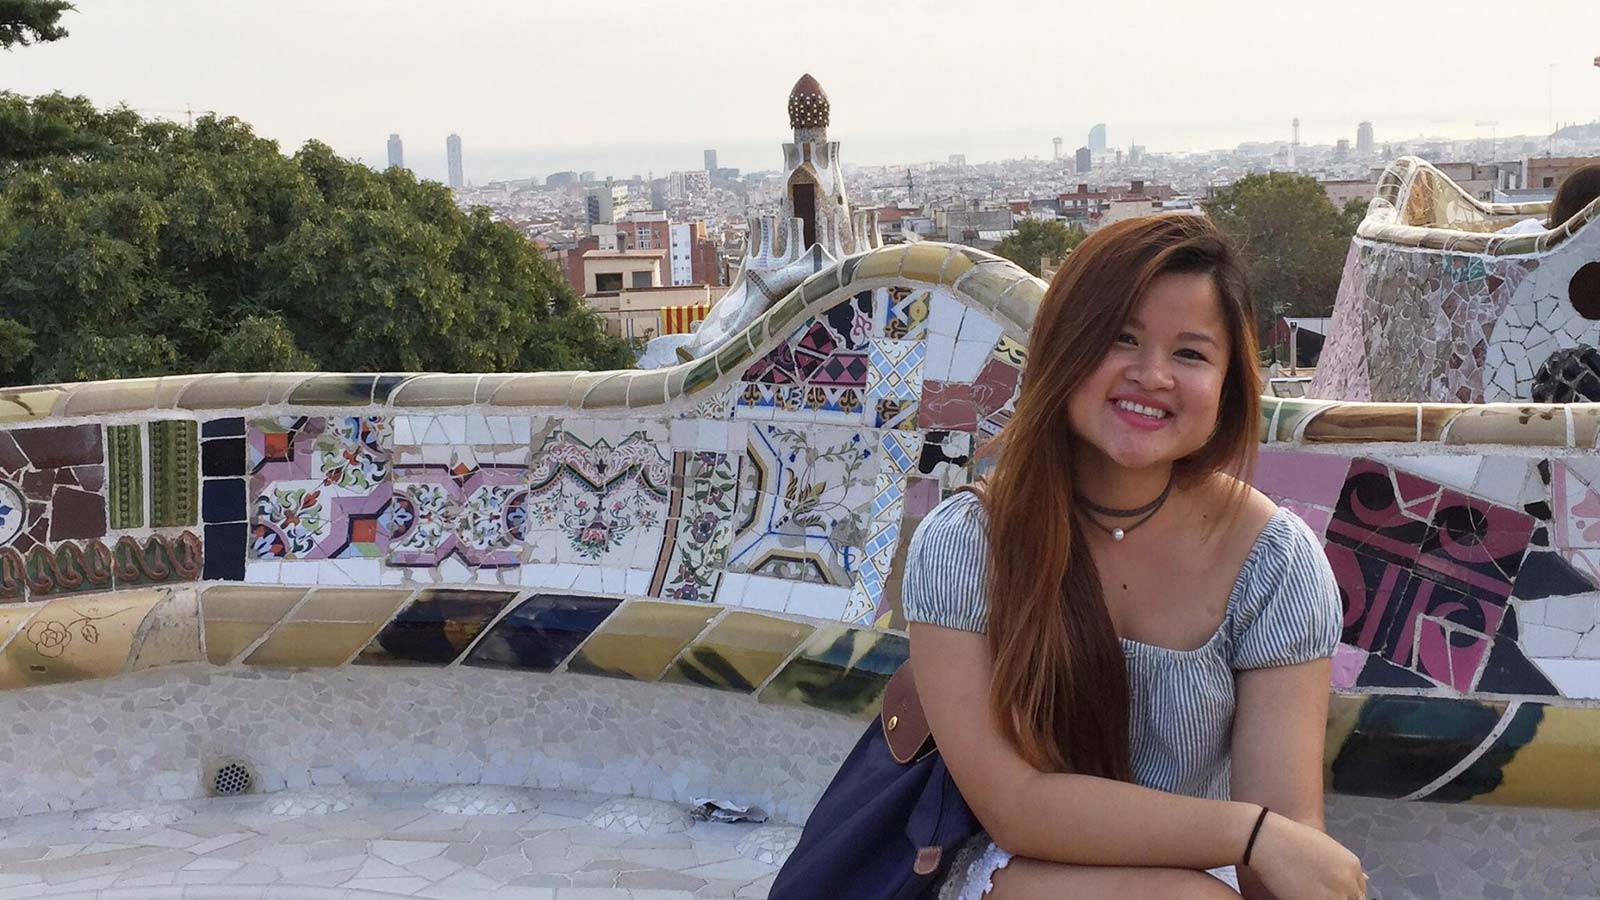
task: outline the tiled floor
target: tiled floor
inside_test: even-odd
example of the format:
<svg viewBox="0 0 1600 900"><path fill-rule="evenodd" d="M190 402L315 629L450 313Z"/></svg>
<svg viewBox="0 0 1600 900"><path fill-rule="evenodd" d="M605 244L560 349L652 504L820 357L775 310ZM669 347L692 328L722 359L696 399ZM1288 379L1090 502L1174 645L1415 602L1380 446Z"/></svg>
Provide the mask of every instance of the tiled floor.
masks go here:
<svg viewBox="0 0 1600 900"><path fill-rule="evenodd" d="M765 897L777 866L740 854L741 842L761 828L777 829L780 840L793 828L697 822L676 833L630 833L593 827L584 819L613 798L556 791L529 791L534 808L519 814L466 816L431 812L425 805L438 787L362 785L330 790L355 806L323 815L276 816L268 810L285 807L280 794L148 806L143 813L193 815L168 824L121 831L86 831L89 814L50 814L0 821L0 899L43 896L133 900L137 898L372 898L398 896L441 898L525 898L529 900L688 900L692 898Z"/></svg>

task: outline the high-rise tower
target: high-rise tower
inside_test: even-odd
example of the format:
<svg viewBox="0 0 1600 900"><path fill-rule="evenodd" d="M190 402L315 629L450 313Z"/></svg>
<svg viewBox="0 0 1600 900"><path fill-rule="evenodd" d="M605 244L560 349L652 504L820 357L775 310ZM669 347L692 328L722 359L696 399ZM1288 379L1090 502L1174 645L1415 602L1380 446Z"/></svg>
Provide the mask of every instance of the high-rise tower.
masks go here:
<svg viewBox="0 0 1600 900"><path fill-rule="evenodd" d="M1374 152L1374 135L1373 126L1370 121L1364 121L1359 123L1357 131L1356 146L1356 153L1363 156L1370 155Z"/></svg>
<svg viewBox="0 0 1600 900"><path fill-rule="evenodd" d="M388 168L404 168L402 140L397 133L391 133L388 138L387 146Z"/></svg>
<svg viewBox="0 0 1600 900"><path fill-rule="evenodd" d="M1088 134L1087 145L1094 156L1100 156L1105 154L1107 147L1107 129L1105 123L1093 125Z"/></svg>
<svg viewBox="0 0 1600 900"><path fill-rule="evenodd" d="M454 189L462 188L465 184L462 154L462 145L460 136L453 133L447 137L446 146L447 158L448 186Z"/></svg>
<svg viewBox="0 0 1600 900"><path fill-rule="evenodd" d="M1053 149L1053 157L1056 161L1062 159L1062 149L1064 142L1063 138L1059 137L1055 137L1052 141Z"/></svg>

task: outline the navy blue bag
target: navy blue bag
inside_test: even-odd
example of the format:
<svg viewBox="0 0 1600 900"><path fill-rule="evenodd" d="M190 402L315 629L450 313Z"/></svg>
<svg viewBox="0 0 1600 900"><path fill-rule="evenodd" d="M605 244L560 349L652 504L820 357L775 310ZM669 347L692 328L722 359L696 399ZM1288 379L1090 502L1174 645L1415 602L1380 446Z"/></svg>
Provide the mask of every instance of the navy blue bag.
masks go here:
<svg viewBox="0 0 1600 900"><path fill-rule="evenodd" d="M931 894L958 848L981 829L935 747L919 702L908 663L895 672L884 692L883 710L863 734L810 814L797 844L769 890L768 900L918 900Z"/></svg>

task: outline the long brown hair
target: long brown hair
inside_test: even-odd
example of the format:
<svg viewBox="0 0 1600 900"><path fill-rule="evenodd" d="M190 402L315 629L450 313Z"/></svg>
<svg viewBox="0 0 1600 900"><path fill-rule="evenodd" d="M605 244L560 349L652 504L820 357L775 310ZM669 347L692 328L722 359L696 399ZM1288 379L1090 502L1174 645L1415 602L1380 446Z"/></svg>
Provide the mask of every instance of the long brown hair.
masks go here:
<svg viewBox="0 0 1600 900"><path fill-rule="evenodd" d="M1168 273L1211 273L1220 296L1231 345L1215 431L1202 448L1174 465L1180 486L1225 469L1243 477L1254 457L1260 406L1253 304L1244 272L1228 239L1204 216L1169 214L1127 220L1101 228L1070 253L1045 294L1031 330L1027 359L1013 416L981 455L998 457L980 489L987 515L991 558L987 636L994 659L991 702L1003 730L1028 762L1042 771L1069 771L1131 781L1127 675L1120 643L1104 601L1097 572L1074 507L1073 458L1076 448L1066 411L1069 398L1107 352L1137 301L1158 276Z"/></svg>

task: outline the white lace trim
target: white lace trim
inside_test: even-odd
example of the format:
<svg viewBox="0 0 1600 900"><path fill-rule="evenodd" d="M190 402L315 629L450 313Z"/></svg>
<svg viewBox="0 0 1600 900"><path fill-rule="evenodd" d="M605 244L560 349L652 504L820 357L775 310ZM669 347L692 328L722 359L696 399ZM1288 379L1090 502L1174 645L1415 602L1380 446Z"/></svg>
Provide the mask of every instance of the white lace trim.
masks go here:
<svg viewBox="0 0 1600 900"><path fill-rule="evenodd" d="M993 886L993 878L996 872L1005 867L1013 858L1011 854L989 841L982 851L974 856L963 872L951 873L955 876L952 880L960 885L959 892L947 900L978 900L989 893Z"/></svg>

